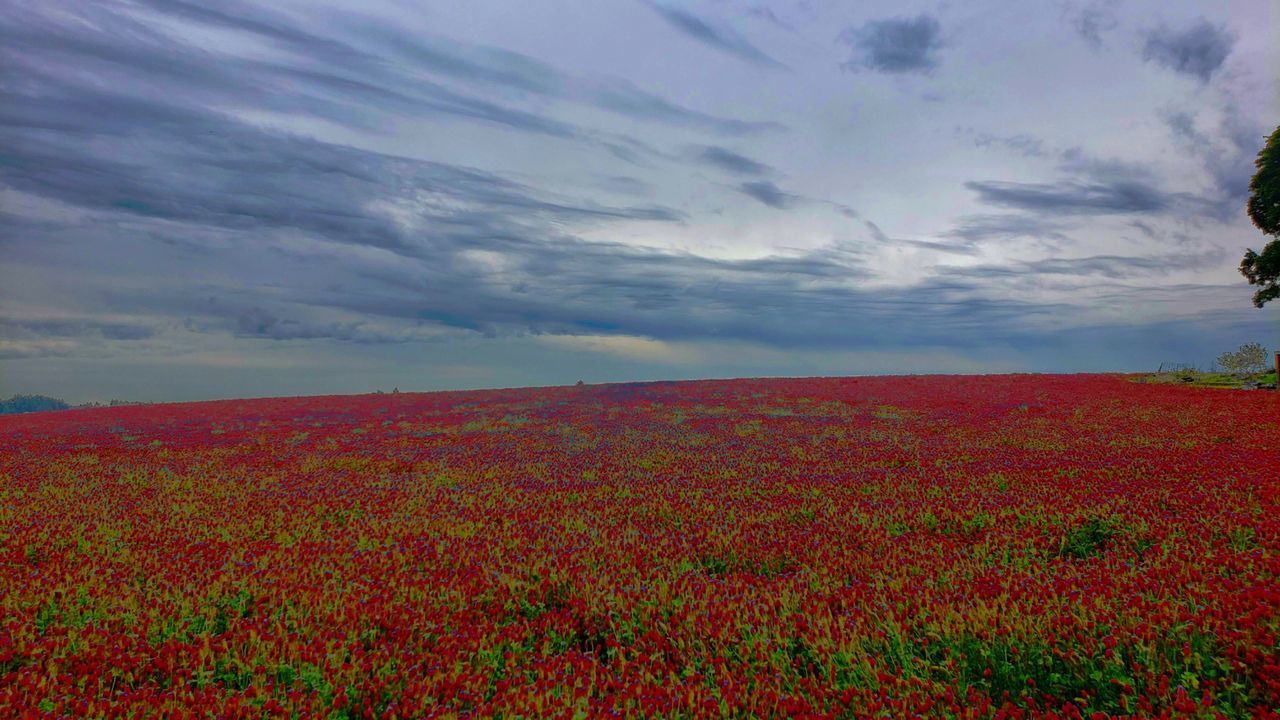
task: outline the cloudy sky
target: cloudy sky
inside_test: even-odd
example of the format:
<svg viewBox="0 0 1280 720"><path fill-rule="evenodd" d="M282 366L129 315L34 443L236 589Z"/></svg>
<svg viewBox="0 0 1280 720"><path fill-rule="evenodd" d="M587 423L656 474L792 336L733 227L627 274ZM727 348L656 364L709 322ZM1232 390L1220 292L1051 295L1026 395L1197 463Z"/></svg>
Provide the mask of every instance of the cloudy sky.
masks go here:
<svg viewBox="0 0 1280 720"><path fill-rule="evenodd" d="M1280 5L1273 1L822 2L815 0L356 2L346 3L149 0L12 0L0 11L0 394L39 392L80 400L116 397L151 400L704 377L882 373L1143 370L1167 361L1203 363L1247 340L1280 345L1280 308L1254 309L1236 266L1244 249L1265 244L1242 212L1254 156L1280 118Z"/></svg>

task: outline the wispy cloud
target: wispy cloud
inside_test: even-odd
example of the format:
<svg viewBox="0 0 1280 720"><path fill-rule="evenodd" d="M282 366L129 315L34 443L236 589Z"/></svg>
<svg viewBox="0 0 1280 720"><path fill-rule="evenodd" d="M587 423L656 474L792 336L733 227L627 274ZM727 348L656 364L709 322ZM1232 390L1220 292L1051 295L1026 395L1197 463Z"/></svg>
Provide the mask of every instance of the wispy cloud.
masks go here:
<svg viewBox="0 0 1280 720"><path fill-rule="evenodd" d="M771 174L774 170L765 164L719 146L705 146L698 148L692 148L692 154L695 160L701 163L735 175L758 176Z"/></svg>
<svg viewBox="0 0 1280 720"><path fill-rule="evenodd" d="M1113 31L1120 25L1115 11L1120 0L1091 0L1082 4L1068 3L1063 10L1073 30L1095 51L1102 50L1104 46L1104 35Z"/></svg>
<svg viewBox="0 0 1280 720"><path fill-rule="evenodd" d="M711 48L761 66L781 69L786 68L783 64L763 52L731 28L716 25L686 10L659 2L650 2L649 5L665 20L672 26L689 37Z"/></svg>
<svg viewBox="0 0 1280 720"><path fill-rule="evenodd" d="M1167 195L1143 183L1119 180L1108 183L1085 183L1069 180L1056 183L1029 183L990 181L969 181L964 185L977 193L982 202L997 206L1042 213L1079 214L1114 214L1155 213L1168 209L1171 203Z"/></svg>
<svg viewBox="0 0 1280 720"><path fill-rule="evenodd" d="M970 137L975 146L981 148L1002 148L1023 156L1037 158L1046 157L1049 153L1042 139L1025 133L1021 133L1009 135L1000 135L984 132L978 132L970 128L957 128L957 133L964 137Z"/></svg>
<svg viewBox="0 0 1280 720"><path fill-rule="evenodd" d="M1207 198L1184 192L1170 192L1161 188L1158 175L1150 165L1092 155L1076 146L1056 152L1058 171L1065 177L1051 182L969 181L964 186L975 192L982 203L1025 212L1031 216L1051 219L1056 216L1150 215L1169 213L1179 213L1186 216L1201 216L1214 213L1213 203Z"/></svg>
<svg viewBox="0 0 1280 720"><path fill-rule="evenodd" d="M898 247L910 247L944 253L964 255L972 255L977 253L976 243L968 238L960 238L965 241L961 243L951 243L933 240L928 240L897 238L891 238L875 223L871 221L864 221L865 226L875 242L883 246Z"/></svg>
<svg viewBox="0 0 1280 720"><path fill-rule="evenodd" d="M973 278L985 278L1041 275L1096 276L1114 279L1128 279L1137 276L1145 277L1167 275L1175 272L1200 270L1220 260L1224 254L1220 249L1202 253L1185 253L1149 256L1120 256L1114 255L1071 258L1050 258L999 265L978 265L945 268L941 272L946 275Z"/></svg>
<svg viewBox="0 0 1280 720"><path fill-rule="evenodd" d="M974 244L989 240L1005 240L1027 238L1057 242L1065 241L1066 237L1063 232L1071 226L1059 218L1043 215L1001 213L999 214L981 214L962 216L947 234L965 240L969 243Z"/></svg>
<svg viewBox="0 0 1280 720"><path fill-rule="evenodd" d="M794 195L784 192L776 185L769 181L753 181L741 183L737 188L740 192L770 207L777 209L786 209L794 205L798 198Z"/></svg>

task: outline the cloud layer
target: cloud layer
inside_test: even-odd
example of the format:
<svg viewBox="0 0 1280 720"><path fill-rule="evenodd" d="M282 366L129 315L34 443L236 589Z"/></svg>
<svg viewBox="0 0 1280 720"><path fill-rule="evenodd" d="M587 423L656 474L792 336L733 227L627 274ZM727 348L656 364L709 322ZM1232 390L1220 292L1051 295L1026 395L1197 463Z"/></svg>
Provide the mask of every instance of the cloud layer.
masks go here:
<svg viewBox="0 0 1280 720"><path fill-rule="evenodd" d="M96 3L18 2L0 13L0 299L0 385L34 393L33 382L101 383L103 396L128 394L159 367L173 368L172 396L243 395L278 368L317 367L307 391L344 388L372 374L409 388L425 356L444 385L568 381L601 363L609 378L789 372L923 368L1049 368L1065 338L1080 342L1080 363L1098 363L1099 339L1172 333L1160 352L1193 347L1195 327L1242 339L1262 322L1257 315L1234 316L1233 253L1253 238L1238 211L1261 134L1256 110L1229 87L1199 87L1194 98L1148 90L1151 63L1206 82L1224 83L1239 30L1195 14L1152 29L1109 5L1087 6L1041 30L1076 40L1042 62L1077 68L1083 58L1112 57L1111 75L1133 84L1121 107L1041 107L997 93L1026 83L1015 64L991 69L976 48L995 41L957 15L898 12L891 7L763 13L730 5L625 4L582 13L579 35L555 34L562 8L416 17L377 2L361 11L287 3L108 0ZM1125 30L1148 33L1138 49L1092 42ZM1158 353L1106 346L1115 366ZM1122 118L1133 137L1111 137ZM1098 94L1082 77L1078 97Z"/></svg>

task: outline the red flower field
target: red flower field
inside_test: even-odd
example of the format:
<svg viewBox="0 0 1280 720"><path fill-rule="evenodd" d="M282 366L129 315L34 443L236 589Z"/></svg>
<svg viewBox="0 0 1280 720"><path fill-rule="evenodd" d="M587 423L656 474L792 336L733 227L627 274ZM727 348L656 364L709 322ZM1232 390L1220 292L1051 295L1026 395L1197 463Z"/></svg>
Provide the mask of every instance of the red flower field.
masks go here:
<svg viewBox="0 0 1280 720"><path fill-rule="evenodd" d="M1141 384L1116 376L991 376L717 381L236 401L80 410L0 418L0 717L886 717L1280 717L1280 394Z"/></svg>

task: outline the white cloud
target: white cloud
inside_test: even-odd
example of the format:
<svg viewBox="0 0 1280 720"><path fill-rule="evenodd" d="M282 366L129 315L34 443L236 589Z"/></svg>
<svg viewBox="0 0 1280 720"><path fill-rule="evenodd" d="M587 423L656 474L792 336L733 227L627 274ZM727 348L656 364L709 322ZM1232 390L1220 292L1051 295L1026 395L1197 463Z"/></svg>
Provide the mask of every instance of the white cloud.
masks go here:
<svg viewBox="0 0 1280 720"><path fill-rule="evenodd" d="M570 351L606 354L632 360L665 364L688 364L698 362L701 358L701 353L686 343L672 343L645 337L624 335L539 335L534 337L536 342L557 348Z"/></svg>

